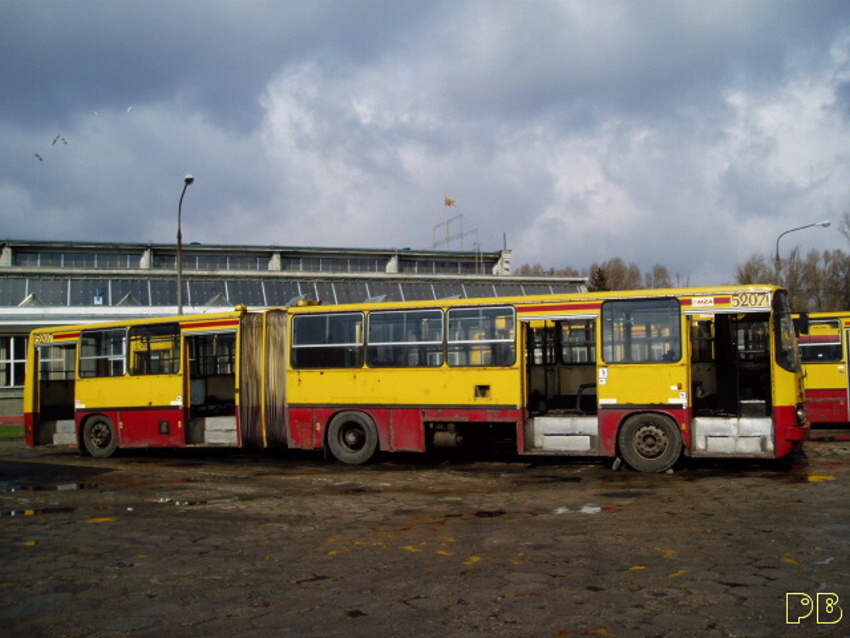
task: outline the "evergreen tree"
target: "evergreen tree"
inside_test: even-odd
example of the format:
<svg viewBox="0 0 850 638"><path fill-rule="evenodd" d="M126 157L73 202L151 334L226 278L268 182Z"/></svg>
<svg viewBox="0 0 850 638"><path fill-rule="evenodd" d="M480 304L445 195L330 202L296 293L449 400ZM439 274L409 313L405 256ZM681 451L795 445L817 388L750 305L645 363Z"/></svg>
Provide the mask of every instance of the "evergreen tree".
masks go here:
<svg viewBox="0 0 850 638"><path fill-rule="evenodd" d="M592 292L603 291L608 291L611 289L606 272L601 266L596 266L592 271L588 283L588 290Z"/></svg>

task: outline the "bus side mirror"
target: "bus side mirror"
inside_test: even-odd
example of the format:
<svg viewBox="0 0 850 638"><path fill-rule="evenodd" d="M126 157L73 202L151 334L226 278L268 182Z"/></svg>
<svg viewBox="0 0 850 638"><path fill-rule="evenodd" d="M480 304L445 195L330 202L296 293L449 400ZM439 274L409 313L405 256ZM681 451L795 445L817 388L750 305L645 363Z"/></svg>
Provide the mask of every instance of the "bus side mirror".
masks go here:
<svg viewBox="0 0 850 638"><path fill-rule="evenodd" d="M797 329L797 335L809 334L809 317L808 313L800 313L798 318L794 322Z"/></svg>

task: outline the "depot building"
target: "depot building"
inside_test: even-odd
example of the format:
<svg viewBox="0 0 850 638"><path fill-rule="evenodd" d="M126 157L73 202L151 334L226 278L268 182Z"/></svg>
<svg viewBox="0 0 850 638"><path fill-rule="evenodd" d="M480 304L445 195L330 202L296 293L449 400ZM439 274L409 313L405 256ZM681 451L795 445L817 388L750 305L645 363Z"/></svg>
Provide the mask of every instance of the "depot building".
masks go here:
<svg viewBox="0 0 850 638"><path fill-rule="evenodd" d="M209 245L191 244L182 248L183 313L187 314L221 312L239 305L283 307L308 299L326 304L358 303L368 301L405 301L569 293L585 291L584 278L515 276L511 274L511 251L438 251ZM178 257L176 244L88 243L7 240L0 244L0 424L22 424L22 399L29 331L40 327L178 314Z"/></svg>

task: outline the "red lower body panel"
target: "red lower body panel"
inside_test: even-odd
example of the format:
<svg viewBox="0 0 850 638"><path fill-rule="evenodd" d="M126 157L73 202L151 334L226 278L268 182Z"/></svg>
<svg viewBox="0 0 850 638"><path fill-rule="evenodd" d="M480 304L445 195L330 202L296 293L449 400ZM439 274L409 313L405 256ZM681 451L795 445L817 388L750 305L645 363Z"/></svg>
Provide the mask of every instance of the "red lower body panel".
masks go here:
<svg viewBox="0 0 850 638"><path fill-rule="evenodd" d="M775 430L775 458L782 458L795 451L799 450L810 435L811 426L808 422L803 425L798 424L796 406L778 406L774 408Z"/></svg>
<svg viewBox="0 0 850 638"><path fill-rule="evenodd" d="M425 433L427 423L452 423L456 424L487 423L521 423L523 418L521 409L441 408L420 408L412 407L396 408L352 406L346 408L332 407L301 407L291 408L289 413L290 433L290 447L302 449L324 449L325 431L333 416L342 411L358 411L369 415L377 427L381 450L392 452L400 451L423 452L428 448Z"/></svg>
<svg viewBox="0 0 850 638"><path fill-rule="evenodd" d="M140 448L169 447L183 447L186 443L184 413L181 408L170 408L163 407L150 409L116 410L97 412L76 412L77 431L82 432L86 419L95 414L101 414L111 419L116 427L118 435L119 447L136 447Z"/></svg>
<svg viewBox="0 0 850 638"><path fill-rule="evenodd" d="M843 389L828 389L824 390L806 390L806 403L809 420L813 423L847 423L850 419L848 411L848 392Z"/></svg>

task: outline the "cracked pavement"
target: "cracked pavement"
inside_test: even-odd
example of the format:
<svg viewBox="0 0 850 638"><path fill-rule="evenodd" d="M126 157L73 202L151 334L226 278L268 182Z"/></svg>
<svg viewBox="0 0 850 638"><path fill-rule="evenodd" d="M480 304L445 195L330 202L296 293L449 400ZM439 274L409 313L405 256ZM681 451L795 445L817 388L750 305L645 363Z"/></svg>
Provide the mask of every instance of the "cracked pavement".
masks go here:
<svg viewBox="0 0 850 638"><path fill-rule="evenodd" d="M81 637L295 636L299 637L464 636L754 637L850 636L850 611L830 625L850 602L849 532L850 442L808 442L806 455L791 462L689 462L672 474L650 475L611 469L608 463L580 459L441 455L388 457L367 467L349 467L306 453L184 450L132 452L104 460L81 457L70 447L29 449L20 441L0 441L0 636ZM786 594L835 593L839 606L787 624ZM791 614L799 618L801 598L792 598Z"/></svg>

